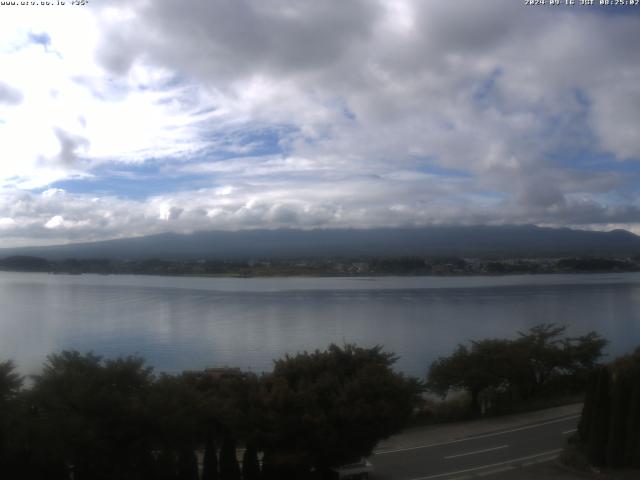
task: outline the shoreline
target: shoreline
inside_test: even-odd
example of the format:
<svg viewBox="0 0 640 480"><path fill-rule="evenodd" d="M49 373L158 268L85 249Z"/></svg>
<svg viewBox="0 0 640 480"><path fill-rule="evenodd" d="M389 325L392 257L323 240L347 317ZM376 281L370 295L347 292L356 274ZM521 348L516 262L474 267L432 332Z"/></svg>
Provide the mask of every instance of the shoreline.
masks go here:
<svg viewBox="0 0 640 480"><path fill-rule="evenodd" d="M533 271L496 273L484 272L436 273L399 273L395 272L383 273L372 272L364 273L331 273L287 272L266 274L262 273L257 274L211 273L171 273L149 272L128 272L124 271L107 273L95 271L78 272L70 271L52 271L38 270L34 271L26 270L0 269L4 273L35 273L53 275L78 276L83 275L116 276L128 276L133 275L138 276L184 278L212 278L223 279L236 278L240 279L245 278L357 278L365 279L370 278L414 278L418 277L431 278L478 278L482 277L495 278L522 276L567 275L595 275L640 273L640 269L636 270L602 270L584 271L580 270L560 271Z"/></svg>

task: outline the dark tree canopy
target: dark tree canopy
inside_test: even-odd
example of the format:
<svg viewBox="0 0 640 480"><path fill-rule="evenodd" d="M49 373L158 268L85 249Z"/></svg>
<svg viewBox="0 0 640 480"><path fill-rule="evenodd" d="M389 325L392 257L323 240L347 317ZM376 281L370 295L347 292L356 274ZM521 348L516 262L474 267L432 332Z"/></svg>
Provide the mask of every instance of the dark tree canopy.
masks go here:
<svg viewBox="0 0 640 480"><path fill-rule="evenodd" d="M23 379L15 370L15 364L11 361L0 362L0 404L16 396L23 384Z"/></svg>
<svg viewBox="0 0 640 480"><path fill-rule="evenodd" d="M241 480L241 473L236 454L236 442L232 437L226 436L223 442L220 454L220 480Z"/></svg>
<svg viewBox="0 0 640 480"><path fill-rule="evenodd" d="M578 442L592 464L617 468L622 467L631 467L640 468L640 347L634 353L618 358L609 365L601 366L589 375L589 383L578 430Z"/></svg>
<svg viewBox="0 0 640 480"><path fill-rule="evenodd" d="M101 358L90 353L83 355L77 352L65 351L59 354L49 356L42 374L35 377L31 397L40 443L34 450L51 452L53 456L74 465L75 478L120 478L121 473L145 465L148 454L149 419L146 408L148 391L152 380L151 369L145 367L142 358L130 357L103 362Z"/></svg>
<svg viewBox="0 0 640 480"><path fill-rule="evenodd" d="M470 347L459 345L452 355L435 360L430 367L428 377L428 387L432 392L445 395L452 390L464 390L470 393L471 401L471 409L473 413L480 413L480 395L492 392L506 392L511 396L526 400L537 395L548 387L552 380L562 377L584 386L586 382L587 373L595 367L607 342L594 331L583 336L572 338L563 337L566 327L549 324L540 324L525 332L519 332L519 337L513 340L501 339L490 339L471 342Z"/></svg>
<svg viewBox="0 0 640 480"><path fill-rule="evenodd" d="M327 350L299 354L275 361L273 373L259 376L238 372L228 375L218 375L201 372L155 376L139 357L130 357L107 360L94 354L65 351L48 357L41 374L34 377L32 388L21 392L21 380L10 362L0 364L0 401L7 402L20 396L26 436L15 444L27 445L27 449L10 455L29 459L28 476L67 479L71 471L76 480L92 479L127 480L152 478L193 479L197 477L194 452L206 445L203 478L240 480L242 474L236 458L236 438L246 449L244 472L247 478L259 477L258 449L262 452L278 478L307 474L312 467L323 468L338 465L369 454L378 441L400 430L406 423L420 399L421 383L391 370L397 357L379 347L365 348L331 345ZM6 449L0 441L0 465ZM223 445L217 458L216 445Z"/></svg>
<svg viewBox="0 0 640 480"><path fill-rule="evenodd" d="M279 463L323 467L339 465L359 457L369 455L379 441L400 430L406 423L418 402L421 390L419 383L393 371L391 367L397 359L393 354L383 352L381 347L361 348L351 345L340 346L332 345L326 350L288 356L275 362L273 373L265 381L265 411L269 415L270 427L267 440L271 453L270 460L275 464Z"/></svg>
<svg viewBox="0 0 640 480"><path fill-rule="evenodd" d="M242 468L242 476L243 480L260 480L260 466L257 454L258 453L253 443L249 443L247 446L243 455Z"/></svg>
<svg viewBox="0 0 640 480"><path fill-rule="evenodd" d="M203 459L202 480L218 480L218 461L216 444L212 434L208 434L206 437L204 455Z"/></svg>
<svg viewBox="0 0 640 480"><path fill-rule="evenodd" d="M19 431L19 424L16 426L17 415L19 408L17 398L21 390L23 379L15 370L15 365L10 361L0 362L0 471L11 473L13 466L8 465L13 462L9 458L15 458L16 454L16 448L21 442Z"/></svg>

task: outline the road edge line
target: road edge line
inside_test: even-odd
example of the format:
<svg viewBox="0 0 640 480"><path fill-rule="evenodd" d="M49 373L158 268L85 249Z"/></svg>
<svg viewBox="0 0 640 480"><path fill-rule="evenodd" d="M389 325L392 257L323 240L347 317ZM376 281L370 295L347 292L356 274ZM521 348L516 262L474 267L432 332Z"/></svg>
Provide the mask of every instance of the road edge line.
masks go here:
<svg viewBox="0 0 640 480"><path fill-rule="evenodd" d="M442 473L420 477L411 478L410 480L426 480L445 477L446 476L462 474L474 471L507 465L539 457L559 454L564 449L556 449L554 450L548 451L537 454L512 459L492 464L455 471ZM547 460L552 460L556 457L551 457Z"/></svg>
<svg viewBox="0 0 640 480"><path fill-rule="evenodd" d="M383 455L401 452L434 447L448 445L468 441L496 436L530 429L570 420L578 418L582 415L577 414L566 417L562 417L541 423L528 425L507 430L467 437L459 439L416 446L396 449L373 451L374 455Z"/></svg>

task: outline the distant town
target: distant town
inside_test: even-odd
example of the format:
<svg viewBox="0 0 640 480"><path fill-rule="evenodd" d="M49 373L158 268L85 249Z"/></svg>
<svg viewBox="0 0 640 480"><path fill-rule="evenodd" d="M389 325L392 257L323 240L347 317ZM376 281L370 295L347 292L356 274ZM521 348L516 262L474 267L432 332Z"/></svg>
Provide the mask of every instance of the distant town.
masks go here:
<svg viewBox="0 0 640 480"><path fill-rule="evenodd" d="M255 277L276 276L371 276L394 275L423 275L446 276L566 273L607 272L627 272L640 271L640 257L508 258L418 257L314 258L280 259L222 260L210 259L180 260L150 259L141 260L79 259L49 260L41 257L27 256L10 256L0 260L0 271L45 272L56 274L127 274Z"/></svg>

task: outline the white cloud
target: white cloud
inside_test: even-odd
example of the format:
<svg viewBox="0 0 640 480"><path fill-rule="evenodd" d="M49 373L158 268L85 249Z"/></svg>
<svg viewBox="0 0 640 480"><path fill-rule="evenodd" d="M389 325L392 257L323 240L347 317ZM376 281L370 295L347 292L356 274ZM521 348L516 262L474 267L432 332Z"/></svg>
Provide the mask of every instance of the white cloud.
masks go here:
<svg viewBox="0 0 640 480"><path fill-rule="evenodd" d="M53 229L60 228L65 226L65 221L63 217L59 215L55 215L57 216L54 216L45 223L45 228Z"/></svg>
<svg viewBox="0 0 640 480"><path fill-rule="evenodd" d="M12 218L8 217L1 217L0 220L0 230L3 229L11 229L15 226L16 222Z"/></svg>
<svg viewBox="0 0 640 480"><path fill-rule="evenodd" d="M0 216L3 238L57 241L106 238L173 230L292 226L373 226L442 223L533 223L566 225L635 224L639 198L631 175L620 175L616 162L640 160L640 146L634 128L640 118L640 64L637 46L640 18L636 15L603 15L597 8L528 8L511 1L424 2L416 0L328 2L314 1L237 2L195 0L187 7L171 0L129 0L76 9L5 9L0 24L0 186L4 187ZM157 166L170 178L196 177L200 180L176 193L161 193L162 182L144 198L130 199L116 188L100 191L101 168L132 164ZM68 179L86 180L80 193L29 193ZM47 45L28 43L36 35L47 35ZM265 132L276 138L270 144L259 136Z"/></svg>

